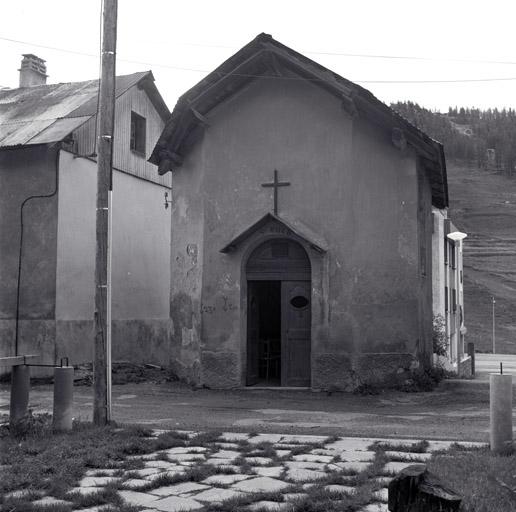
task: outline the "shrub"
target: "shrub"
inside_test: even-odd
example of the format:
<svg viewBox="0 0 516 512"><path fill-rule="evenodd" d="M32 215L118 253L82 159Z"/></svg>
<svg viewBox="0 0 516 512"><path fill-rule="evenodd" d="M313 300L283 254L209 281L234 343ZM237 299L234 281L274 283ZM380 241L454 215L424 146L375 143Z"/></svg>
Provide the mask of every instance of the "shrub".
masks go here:
<svg viewBox="0 0 516 512"><path fill-rule="evenodd" d="M447 356L447 351L448 345L447 341L445 325L445 321L442 315L434 315L433 324L433 352L440 356Z"/></svg>

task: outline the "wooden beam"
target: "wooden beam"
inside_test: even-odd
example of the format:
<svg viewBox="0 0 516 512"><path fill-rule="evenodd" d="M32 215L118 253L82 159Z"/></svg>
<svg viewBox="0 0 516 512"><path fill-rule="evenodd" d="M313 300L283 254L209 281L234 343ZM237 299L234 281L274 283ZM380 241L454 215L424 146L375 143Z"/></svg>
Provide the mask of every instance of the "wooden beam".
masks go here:
<svg viewBox="0 0 516 512"><path fill-rule="evenodd" d="M198 111L191 107L189 107L192 112L194 115L199 121L207 126L211 125L210 124L208 119Z"/></svg>
<svg viewBox="0 0 516 512"><path fill-rule="evenodd" d="M38 357L37 355L26 355L24 356L1 357L0 360L0 366L5 367L9 367L22 365L26 365L27 363L27 359L32 359Z"/></svg>
<svg viewBox="0 0 516 512"><path fill-rule="evenodd" d="M400 151L404 151L406 148L407 143L406 139L402 130L396 127L395 126L392 130L391 139L395 147L399 149Z"/></svg>
<svg viewBox="0 0 516 512"><path fill-rule="evenodd" d="M353 120L357 119L359 116L359 114L355 104L351 96L345 95L343 95L342 98L341 103L341 107L350 119Z"/></svg>

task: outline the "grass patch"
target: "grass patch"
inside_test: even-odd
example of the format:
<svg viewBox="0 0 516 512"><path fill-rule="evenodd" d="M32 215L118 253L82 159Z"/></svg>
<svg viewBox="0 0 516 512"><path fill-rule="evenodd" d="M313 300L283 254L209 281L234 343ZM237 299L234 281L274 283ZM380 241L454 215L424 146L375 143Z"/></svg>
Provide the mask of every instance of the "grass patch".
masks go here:
<svg viewBox="0 0 516 512"><path fill-rule="evenodd" d="M506 457L493 455L487 447L481 450L468 451L452 449L444 453L436 454L427 464L428 469L436 474L452 489L463 497L461 512L513 512L516 508L516 455Z"/></svg>
<svg viewBox="0 0 516 512"><path fill-rule="evenodd" d="M3 435L0 456L0 465L10 465L9 471L5 471L0 482L0 504L3 508L5 501L4 495L13 491L25 490L43 493L61 499L66 499L66 493L79 482L87 469L107 469L127 470L143 468L143 461L137 458L131 460L127 455L140 455L154 452L161 446L173 444L178 440L178 436L172 433L156 438L150 437L152 432L148 429L130 426L122 429L113 426L97 427L87 423L76 423L70 432L51 434L51 420L44 418L45 421L38 420L37 427L25 429L24 433L18 432L14 435ZM28 498L17 499L16 510L22 510Z"/></svg>

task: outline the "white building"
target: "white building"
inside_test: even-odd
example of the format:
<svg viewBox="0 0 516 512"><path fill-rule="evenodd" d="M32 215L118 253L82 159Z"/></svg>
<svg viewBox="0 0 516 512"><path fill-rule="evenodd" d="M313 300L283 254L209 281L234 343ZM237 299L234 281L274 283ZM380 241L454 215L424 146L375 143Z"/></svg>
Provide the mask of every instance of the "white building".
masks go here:
<svg viewBox="0 0 516 512"><path fill-rule="evenodd" d="M463 267L463 240L468 235L460 232L447 216L447 210L434 209L433 258L433 299L434 329L443 328L446 347L446 355L441 355L438 360L444 364L445 368L456 373L460 376L466 376L471 374L471 361L465 346L465 335L467 331L464 322Z"/></svg>

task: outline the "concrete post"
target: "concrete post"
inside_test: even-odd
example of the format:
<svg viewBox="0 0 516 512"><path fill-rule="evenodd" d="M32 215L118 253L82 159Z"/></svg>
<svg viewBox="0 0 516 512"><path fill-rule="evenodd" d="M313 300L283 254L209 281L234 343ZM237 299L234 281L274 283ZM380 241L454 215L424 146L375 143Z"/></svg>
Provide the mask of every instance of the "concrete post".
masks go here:
<svg viewBox="0 0 516 512"><path fill-rule="evenodd" d="M11 391L10 414L10 422L11 426L15 424L20 420L24 418L28 413L30 381L30 367L26 365L17 365L12 367L11 374Z"/></svg>
<svg viewBox="0 0 516 512"><path fill-rule="evenodd" d="M490 441L491 451L499 454L508 455L513 452L512 431L512 375L502 374L490 374Z"/></svg>
<svg viewBox="0 0 516 512"><path fill-rule="evenodd" d="M468 355L470 356L471 360L471 372L473 376L475 373L475 346L473 342L469 342L468 345Z"/></svg>
<svg viewBox="0 0 516 512"><path fill-rule="evenodd" d="M53 432L72 430L73 408L73 385L74 369L71 365L64 367L54 367L54 392L53 415Z"/></svg>

